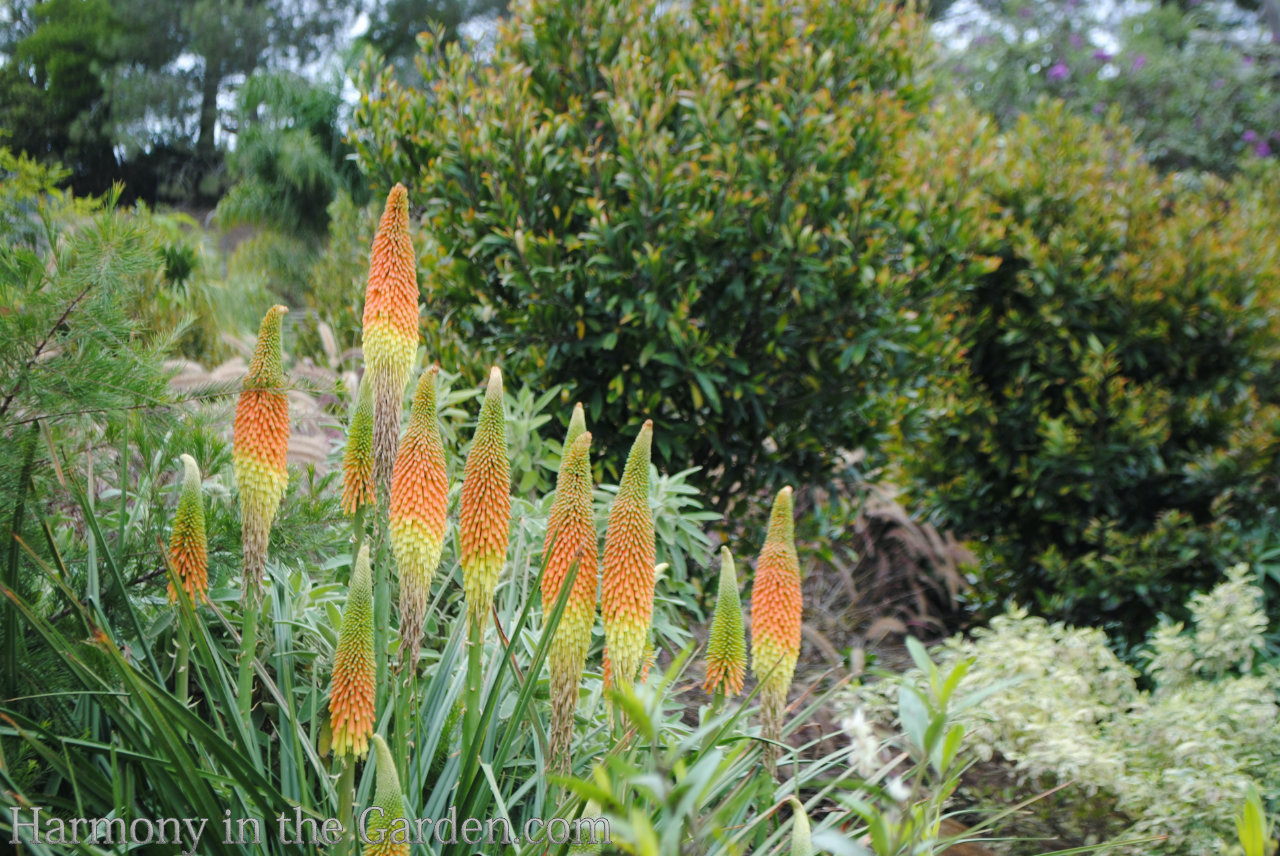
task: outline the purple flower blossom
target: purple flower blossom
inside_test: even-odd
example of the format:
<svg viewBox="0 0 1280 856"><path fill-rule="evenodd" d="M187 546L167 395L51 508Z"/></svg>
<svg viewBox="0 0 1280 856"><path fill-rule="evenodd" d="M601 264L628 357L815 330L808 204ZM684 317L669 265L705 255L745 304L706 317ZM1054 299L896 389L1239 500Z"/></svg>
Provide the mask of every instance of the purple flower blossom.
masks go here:
<svg viewBox="0 0 1280 856"><path fill-rule="evenodd" d="M1083 41L1080 35L1076 33L1072 33L1069 38L1069 42L1072 48L1078 49L1083 46Z"/></svg>
<svg viewBox="0 0 1280 856"><path fill-rule="evenodd" d="M1147 57L1143 54L1139 54L1133 58L1131 66L1131 71L1136 72L1144 67L1147 63Z"/></svg>
<svg viewBox="0 0 1280 856"><path fill-rule="evenodd" d="M1104 103L1099 101L1093 105L1092 111L1095 115L1100 116L1104 114L1106 109Z"/></svg>
<svg viewBox="0 0 1280 856"><path fill-rule="evenodd" d="M1224 87L1226 82L1223 78L1215 78L1212 83L1212 88L1216 90L1220 90Z"/></svg>
<svg viewBox="0 0 1280 856"><path fill-rule="evenodd" d="M1255 155L1260 158L1269 157L1272 153L1271 149L1266 141L1259 141L1254 149Z"/></svg>
<svg viewBox="0 0 1280 856"><path fill-rule="evenodd" d="M1112 54L1102 49L1099 49L1094 51L1092 55L1093 59L1104 63L1109 62L1112 58Z"/></svg>
<svg viewBox="0 0 1280 856"><path fill-rule="evenodd" d="M1252 66L1255 61L1254 57L1246 55L1242 59L1243 64L1247 66Z"/></svg>
<svg viewBox="0 0 1280 856"><path fill-rule="evenodd" d="M1049 68L1047 72L1047 78L1052 81L1060 81L1069 76L1069 69L1063 62L1059 61Z"/></svg>
<svg viewBox="0 0 1280 856"><path fill-rule="evenodd" d="M1242 140L1247 143L1252 143L1258 141L1258 135L1254 130L1250 129L1245 131L1242 135Z"/></svg>

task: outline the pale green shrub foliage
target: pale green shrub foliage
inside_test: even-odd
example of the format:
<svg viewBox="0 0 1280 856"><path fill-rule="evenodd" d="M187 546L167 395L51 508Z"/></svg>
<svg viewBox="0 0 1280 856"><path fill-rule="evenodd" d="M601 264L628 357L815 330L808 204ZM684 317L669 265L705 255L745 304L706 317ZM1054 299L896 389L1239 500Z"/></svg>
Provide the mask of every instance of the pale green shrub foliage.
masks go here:
<svg viewBox="0 0 1280 856"><path fill-rule="evenodd" d="M1247 565L1232 567L1218 587L1190 599L1191 627L1165 621L1151 636L1145 653L1152 690L1139 688L1140 673L1115 657L1102 631L1047 622L1015 607L966 639L953 637L933 653L940 666L973 659L959 690L972 693L987 687L1001 687L962 716L966 747L984 762L1000 757L1011 763L1027 794L1071 781L1054 804L1067 809L1068 817L1055 810L1058 828L1077 826L1084 840L1086 818L1096 825L1103 816L1110 844L1097 852L1108 854L1224 854L1235 837L1234 817L1252 785L1274 806L1280 795L1280 671L1274 664L1254 665L1267 627L1261 594ZM892 716L899 683L913 680L910 674L859 689L856 703L881 720ZM1168 836L1161 842L1124 843L1157 835Z"/></svg>

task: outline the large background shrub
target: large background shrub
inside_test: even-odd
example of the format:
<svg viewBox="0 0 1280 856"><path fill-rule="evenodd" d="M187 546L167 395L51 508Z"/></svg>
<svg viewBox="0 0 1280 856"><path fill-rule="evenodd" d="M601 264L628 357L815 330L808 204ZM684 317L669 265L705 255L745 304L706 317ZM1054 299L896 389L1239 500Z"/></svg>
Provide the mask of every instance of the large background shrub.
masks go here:
<svg viewBox="0 0 1280 856"><path fill-rule="evenodd" d="M1280 270L1272 206L1248 185L1160 178L1121 131L1071 117L1059 103L1023 117L1009 133L982 144L1001 153L989 164L984 186L1004 215L1005 235L993 249L1002 263L959 300L952 331L963 349L959 371L938 381L927 453L906 456L907 466L928 484L930 499L945 521L978 540L987 560L981 593L993 598L1010 595L1047 613L1082 623L1123 625L1130 638L1218 578L1220 563L1233 549L1228 522L1252 520L1275 500L1276 415L1270 377L1275 341L1270 311Z"/></svg>
<svg viewBox="0 0 1280 856"><path fill-rule="evenodd" d="M390 71L365 73L356 121L362 163L378 182L406 181L447 261L437 269L427 313L526 378L564 385L587 404L589 423L610 426L599 437L616 466L643 418L656 419L655 455L667 470L697 463L717 482L714 500L727 506L732 486L809 480L829 469L839 449L871 443L896 416L882 392L919 376L921 364L907 353L927 347L934 318L912 302L920 291L940 288L966 266L933 245L977 225L958 208L931 204L939 189L922 182L911 154L929 94L918 72L926 35L918 19L881 3L813 0L791 3L694 2L656 11L648 2L527 2L501 31L487 66L453 46L424 64L425 87L404 89Z"/></svg>

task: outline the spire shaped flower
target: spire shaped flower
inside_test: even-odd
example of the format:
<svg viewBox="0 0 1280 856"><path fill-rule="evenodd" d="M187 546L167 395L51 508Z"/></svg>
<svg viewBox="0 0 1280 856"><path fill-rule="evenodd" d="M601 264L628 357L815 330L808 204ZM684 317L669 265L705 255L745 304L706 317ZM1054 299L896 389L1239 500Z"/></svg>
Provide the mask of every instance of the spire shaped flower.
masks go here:
<svg viewBox="0 0 1280 856"><path fill-rule="evenodd" d="M345 515L353 517L359 506L376 504L376 494L373 475L373 449L372 444L373 422L373 401L371 380L367 375L359 382L356 405L350 419L343 463L343 486L342 507Z"/></svg>
<svg viewBox="0 0 1280 856"><path fill-rule="evenodd" d="M374 407L373 444L375 482L382 489L388 489L399 441L403 398L417 349L419 333L417 266L409 230L407 191L399 182L391 190L372 245L363 319L363 356L373 384Z"/></svg>
<svg viewBox="0 0 1280 856"><path fill-rule="evenodd" d="M373 588L368 544L364 544L357 557L349 585L347 602L343 612L331 683L329 707L332 735L332 748L336 757L351 753L360 759L368 753L368 740L374 729L376 665L374 645Z"/></svg>
<svg viewBox="0 0 1280 856"><path fill-rule="evenodd" d="M746 650L745 633L738 586L733 559L728 547L722 547L718 594L707 648L704 690L709 694L719 691L734 697L742 691L746 665Z"/></svg>
<svg viewBox="0 0 1280 856"><path fill-rule="evenodd" d="M364 830L364 837L367 842L362 852L363 856L409 856L411 850L407 811L396 766L388 746L380 734L374 734L372 738L376 757L376 786L368 822Z"/></svg>
<svg viewBox="0 0 1280 856"><path fill-rule="evenodd" d="M508 545L511 503L510 494L510 470L505 431L502 374L495 365L491 372L474 439L465 464L460 506L459 544L465 595L470 621L483 629L492 605L499 574L505 561Z"/></svg>
<svg viewBox="0 0 1280 856"><path fill-rule="evenodd" d="M233 462L241 512L246 591L256 597L260 590L268 547L270 529L287 486L287 454L290 431L287 395L284 389L281 324L287 308L278 304L268 311L262 321L254 354L237 403L233 435Z"/></svg>
<svg viewBox="0 0 1280 856"><path fill-rule="evenodd" d="M446 528L448 486L445 453L439 430L435 388L439 367L433 365L419 377L407 430L400 444L392 476L389 515L391 544L400 574L400 602L401 663L418 646L428 603L431 581L441 557Z"/></svg>
<svg viewBox="0 0 1280 856"><path fill-rule="evenodd" d="M180 456L184 467L184 480L174 518L169 554L170 562L181 584L193 602L207 600L208 581L207 576L208 565L205 520L201 490L201 477L199 468L194 458L186 453ZM177 602L177 592L171 581L168 587L169 602Z"/></svg>
<svg viewBox="0 0 1280 856"><path fill-rule="evenodd" d="M788 486L779 490L772 508L766 539L758 561L752 598L752 670L761 685L760 693L765 736L777 740L780 736L787 697L800 651L802 618L801 578L794 540L792 489Z"/></svg>
<svg viewBox="0 0 1280 856"><path fill-rule="evenodd" d="M602 595L602 615L606 637L606 654L609 659L610 682L629 683L635 680L649 650L648 637L652 618L655 578L655 528L649 497L649 473L653 423L649 420L644 423L629 453L616 497L609 514L603 558Z"/></svg>
<svg viewBox="0 0 1280 856"><path fill-rule="evenodd" d="M594 519L589 451L592 435L584 430L579 432L571 444L567 442L548 523L544 549L546 566L541 582L543 616L551 616L571 569L577 563L577 574L567 599L548 654L553 714L551 758L564 770L568 769L574 715L578 699L578 689L590 645L596 610L598 586L598 545Z"/></svg>

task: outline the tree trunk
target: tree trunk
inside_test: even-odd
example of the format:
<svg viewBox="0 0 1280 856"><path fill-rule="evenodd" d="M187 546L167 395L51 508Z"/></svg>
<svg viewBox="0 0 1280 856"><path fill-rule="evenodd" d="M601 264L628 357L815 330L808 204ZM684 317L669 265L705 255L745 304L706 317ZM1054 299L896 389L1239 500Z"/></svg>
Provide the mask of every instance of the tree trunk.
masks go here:
<svg viewBox="0 0 1280 856"><path fill-rule="evenodd" d="M198 138L196 144L196 156L202 163L203 168L212 163L215 152L215 131L218 115L217 99L222 75L219 62L206 56L204 75L202 81L202 97Z"/></svg>

